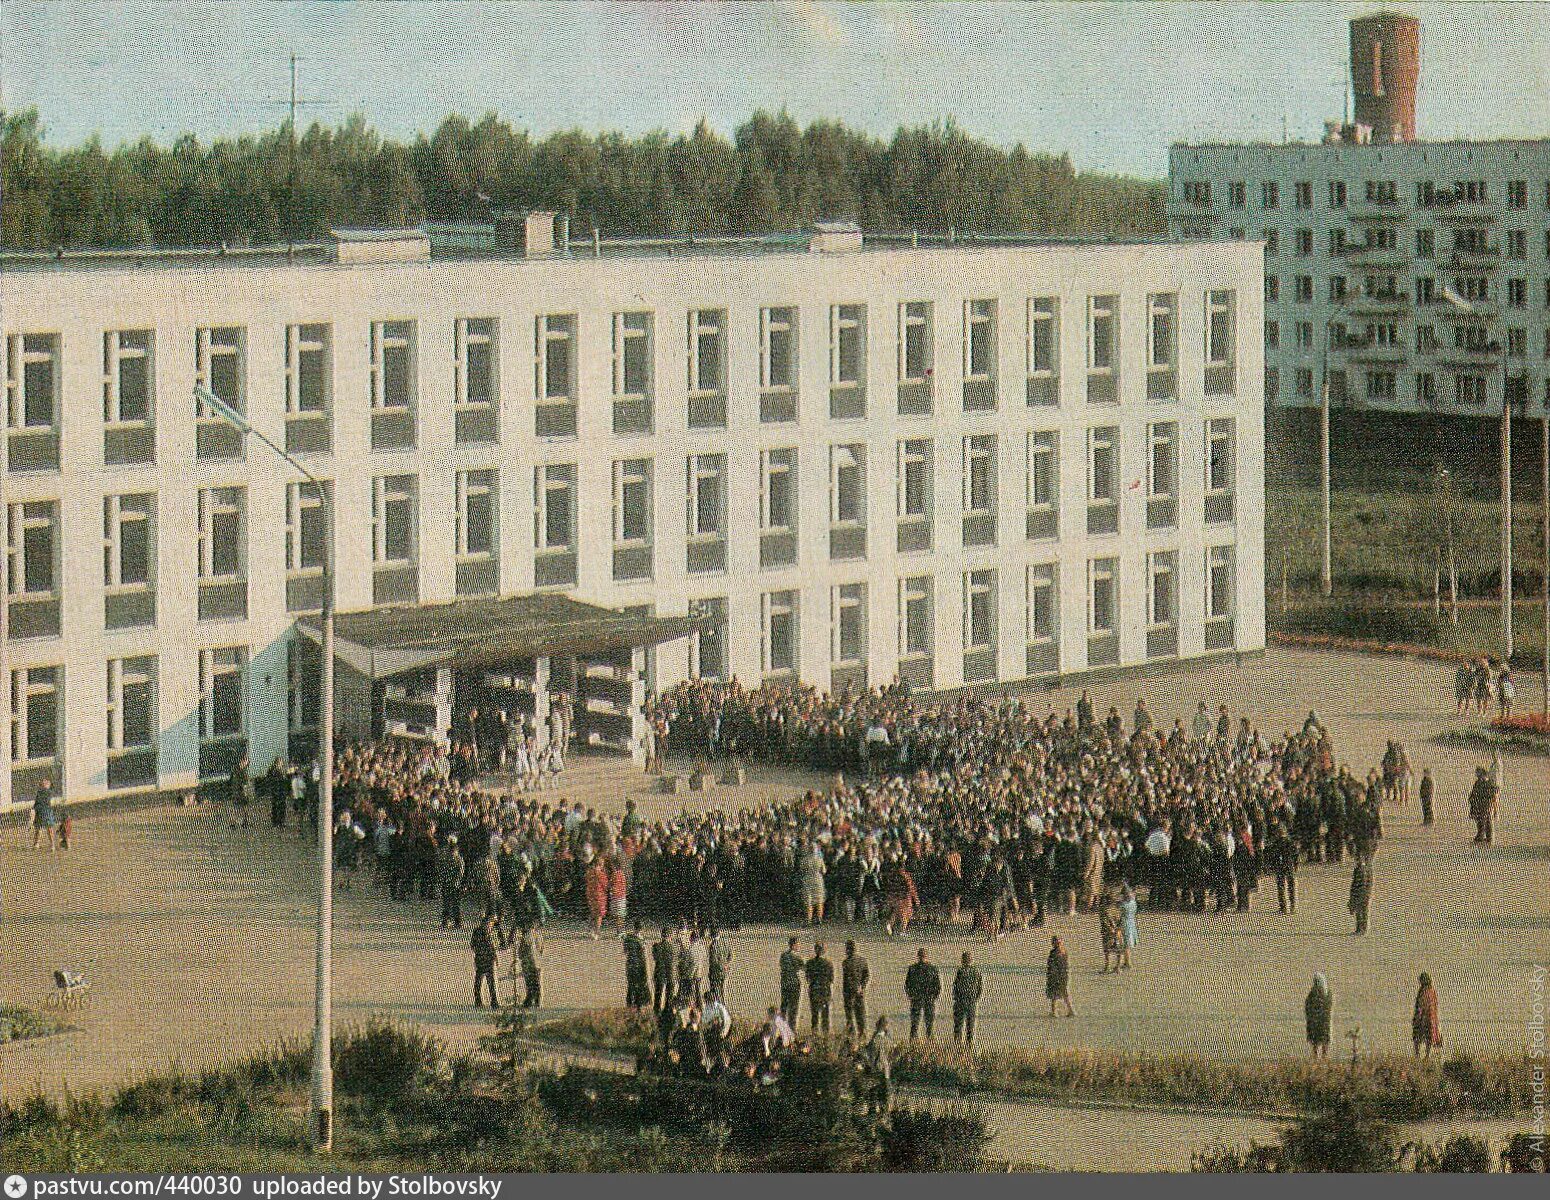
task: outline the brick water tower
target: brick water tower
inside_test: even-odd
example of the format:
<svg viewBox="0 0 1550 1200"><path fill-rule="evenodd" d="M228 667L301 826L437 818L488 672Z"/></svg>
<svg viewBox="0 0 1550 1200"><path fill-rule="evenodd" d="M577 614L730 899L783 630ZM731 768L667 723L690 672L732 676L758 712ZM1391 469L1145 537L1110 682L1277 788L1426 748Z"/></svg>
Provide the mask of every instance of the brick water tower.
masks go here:
<svg viewBox="0 0 1550 1200"><path fill-rule="evenodd" d="M1384 12L1350 21L1350 62L1355 103L1354 122L1371 128L1373 142L1408 142L1416 139L1415 110L1420 61L1420 21L1407 15Z"/></svg>

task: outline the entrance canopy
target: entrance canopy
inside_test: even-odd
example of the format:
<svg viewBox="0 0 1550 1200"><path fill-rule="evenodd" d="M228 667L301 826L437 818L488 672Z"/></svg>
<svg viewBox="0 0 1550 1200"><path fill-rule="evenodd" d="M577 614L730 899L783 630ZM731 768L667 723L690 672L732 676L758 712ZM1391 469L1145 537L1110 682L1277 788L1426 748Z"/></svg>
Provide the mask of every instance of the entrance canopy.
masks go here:
<svg viewBox="0 0 1550 1200"><path fill-rule="evenodd" d="M700 623L693 617L666 618L627 614L554 593L465 599L437 605L388 607L335 614L335 654L362 675L378 680L433 666L480 669L508 663L515 659L545 656L597 656L661 643L694 633ZM305 618L298 625L308 638L321 643L321 619Z"/></svg>

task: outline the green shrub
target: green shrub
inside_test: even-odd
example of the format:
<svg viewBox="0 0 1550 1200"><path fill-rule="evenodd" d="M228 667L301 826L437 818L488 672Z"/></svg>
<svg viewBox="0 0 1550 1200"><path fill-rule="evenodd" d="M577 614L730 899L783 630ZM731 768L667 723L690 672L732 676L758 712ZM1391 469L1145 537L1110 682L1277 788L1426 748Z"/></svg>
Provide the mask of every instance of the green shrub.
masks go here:
<svg viewBox="0 0 1550 1200"><path fill-rule="evenodd" d="M884 1170L903 1172L974 1172L983 1166L985 1149L991 1139L984 1110L955 1104L941 1113L907 1107L895 1108L880 1131L880 1162Z"/></svg>
<svg viewBox="0 0 1550 1200"><path fill-rule="evenodd" d="M1297 1172L1370 1173L1395 1171L1398 1161L1392 1126L1375 1115L1367 1106L1346 1101L1335 1104L1323 1111L1305 1116L1282 1134L1282 1154L1286 1169Z"/></svg>
<svg viewBox="0 0 1550 1200"><path fill-rule="evenodd" d="M341 1092L378 1104L403 1100L435 1079L444 1057L440 1042L410 1026L383 1020L374 1020L362 1029L352 1029L334 1040L333 1051L335 1078Z"/></svg>
<svg viewBox="0 0 1550 1200"><path fill-rule="evenodd" d="M1483 1138L1474 1135L1462 1134L1448 1139L1439 1150L1432 1147L1422 1147L1416 1151L1415 1170L1419 1172L1444 1173L1487 1173L1491 1171L1491 1155L1489 1143Z"/></svg>
<svg viewBox="0 0 1550 1200"><path fill-rule="evenodd" d="M1281 623L1289 632L1321 634L1394 644L1433 644L1442 636L1445 620L1427 609L1407 606L1392 608L1367 603L1347 602L1317 603L1291 609Z"/></svg>

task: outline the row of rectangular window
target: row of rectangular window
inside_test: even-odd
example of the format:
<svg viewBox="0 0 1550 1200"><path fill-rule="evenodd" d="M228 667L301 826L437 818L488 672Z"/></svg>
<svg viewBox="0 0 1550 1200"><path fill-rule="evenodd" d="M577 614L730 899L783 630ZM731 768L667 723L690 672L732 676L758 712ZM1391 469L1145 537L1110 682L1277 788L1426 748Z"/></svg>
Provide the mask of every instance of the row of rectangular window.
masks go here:
<svg viewBox="0 0 1550 1200"><path fill-rule="evenodd" d="M120 330L104 333L103 404L105 462L114 465L154 461L156 334L151 330ZM53 441L24 452L12 468L58 467L60 410L60 335L29 332L8 339L7 430ZM418 402L417 322L373 321L369 330L371 445L375 451L414 448ZM332 327L323 323L285 327L286 450L292 454L331 450ZM454 323L454 418L457 442L498 442L499 322L492 318L461 318ZM534 436L571 438L578 433L579 362L575 313L535 318ZM613 429L616 434L650 434L654 428L654 313L614 313L612 336ZM727 426L726 310L691 310L687 326L687 424L694 429ZM798 420L798 309L761 308L759 318L760 421L774 423ZM866 306L837 305L830 308L829 414L832 419L863 419L867 412ZM930 415L936 400L932 302L905 302L899 306L898 411L907 415ZM963 408L973 411L997 408L997 300L969 300L963 307ZM238 413L247 412L246 329L222 326L195 331L196 380ZM1057 404L1059 397L1059 300L1052 296L1027 300L1025 346L1028 404ZM1120 298L1106 294L1087 301L1088 402L1118 402ZM1235 297L1231 290L1212 290L1205 296L1205 393L1232 394L1236 331ZM1177 294L1150 294L1146 336L1148 375L1177 369ZM202 402L196 402L197 454L203 459L241 456L241 437ZM1175 399L1176 381L1147 389L1151 399Z"/></svg>
<svg viewBox="0 0 1550 1200"><path fill-rule="evenodd" d="M1118 425L1087 430L1086 533L1096 535L1119 533L1122 494L1144 488L1146 529L1174 528L1179 522L1179 434L1177 421L1148 424L1144 480L1122 484ZM16 502L7 507L7 593L12 637L57 636L61 631L62 570L59 503L53 499ZM155 625L156 497L152 492L104 497L102 545L106 628ZM247 617L246 488L231 486L198 490L196 531L200 620ZM406 474L372 478L371 541L375 603L418 601L419 478ZM491 594L499 590L499 470L490 467L455 474L455 549L459 595ZM578 475L575 463L534 467L533 543L538 587L577 583ZM612 468L612 577L618 582L649 579L654 576L654 459L615 459ZM685 468L686 570L693 575L726 570L729 529L727 455L688 455ZM311 483L292 483L286 493L287 611L311 611L321 606L327 543L324 496ZM793 447L760 451L759 563L762 570L798 563L798 450ZM829 557L836 561L867 558L867 446L857 443L829 447ZM935 440L921 437L896 443L897 550L905 554L933 549ZM962 438L962 545L969 547L999 544L999 438L992 434ZM1059 536L1060 440L1057 431L1033 431L1024 439L1026 539L1045 540ZM1215 417L1205 423L1204 518L1209 525L1234 519L1235 421Z"/></svg>
<svg viewBox="0 0 1550 1200"><path fill-rule="evenodd" d="M1444 376L1444 381L1451 380L1451 401L1456 406L1478 408L1486 404L1497 373L1454 365ZM1361 373L1362 389L1360 396L1371 402L1392 402L1400 399L1400 383L1407 375L1393 370L1369 370ZM1420 405L1433 406L1442 404L1443 390L1439 388L1437 372L1419 371L1414 373L1412 398ZM1358 398L1351 388L1346 368L1331 368L1328 373L1328 386L1332 403L1342 403ZM1293 387L1297 398L1310 401L1316 396L1317 377L1312 367L1295 368ZM1505 378L1507 403L1515 405L1526 405L1530 394L1530 381L1525 374ZM1267 367L1265 381L1266 400L1273 403L1280 397L1282 371L1276 367ZM1545 408L1550 410L1550 377L1543 383Z"/></svg>
<svg viewBox="0 0 1550 1200"><path fill-rule="evenodd" d="M108 790L153 786L158 781L158 658L153 654L107 660L104 675ZM248 648L221 646L198 650L200 776L222 776L246 753ZM10 672L9 760L13 771L45 772L58 763L67 718L65 670L57 664L17 668ZM965 680L972 681L996 676L999 570L986 568L963 572L961 607ZM1031 675L1058 670L1059 566L1040 562L1025 567L1025 636ZM801 672L801 595L795 590L777 590L760 596L760 666L764 677L795 677ZM929 670L935 651L935 578L928 575L898 579L896 617L901 672ZM868 648L869 592L865 583L840 583L830 588L830 664L837 676L858 669L864 683ZM1145 566L1148 658L1177 655L1179 550L1149 552ZM1090 666L1116 652L1121 601L1119 559L1106 557L1088 560L1086 606ZM1208 650L1230 647L1235 602L1234 547L1222 544L1204 550L1204 606ZM704 623L690 643L690 672L705 679L730 677L727 598L711 597L691 601L690 612ZM292 733L315 727L317 703L307 645L295 643L288 664L288 721Z"/></svg>
<svg viewBox="0 0 1550 1200"><path fill-rule="evenodd" d="M1451 248L1444 245L1443 249L1455 264L1494 259L1524 260L1528 259L1528 231L1521 229L1506 230L1502 241L1492 240L1487 230L1476 227L1454 228ZM1410 257L1408 249L1399 245L1399 231L1391 226L1366 228L1360 240L1350 240L1344 227L1326 231L1327 254L1355 259L1380 258L1402 262ZM1439 257L1435 228L1416 228L1414 257L1424 259ZM1294 255L1309 258L1315 254L1315 232L1308 228L1292 229ZM1274 227L1260 230L1267 258L1280 255L1280 231ZM1245 240L1248 230L1234 226L1228 233L1235 240ZM1544 255L1550 260L1550 228L1544 231Z"/></svg>
<svg viewBox="0 0 1550 1200"><path fill-rule="evenodd" d="M1478 305L1494 305L1492 281L1488 276L1460 274L1441 282L1434 276L1419 276L1414 279L1414 304L1418 307L1436 308L1451 319L1486 319L1490 314L1484 310L1472 314L1456 307L1443 293L1448 286L1459 299ZM1412 302L1409 292L1401 286L1399 272L1365 274L1354 279L1343 274L1328 276L1328 302L1338 304L1386 304L1407 308ZM1499 282L1495 291L1506 308L1528 308L1528 279L1516 277ZM1293 277L1295 304L1310 305L1314 303L1315 276L1304 274ZM1266 275L1264 284L1266 305L1281 304L1281 276ZM1550 277L1544 281L1543 306L1550 310Z"/></svg>
<svg viewBox="0 0 1550 1200"><path fill-rule="evenodd" d="M1416 206L1426 209L1446 209L1458 205L1484 206L1492 202L1488 180L1418 181L1415 186ZM1398 182L1394 180L1364 180L1362 195L1366 205L1386 208L1399 206ZM1180 196L1186 204L1207 208L1212 202L1212 183L1207 180L1186 180L1181 183ZM1506 208L1521 211L1528 208L1529 184L1525 179L1505 182L1502 193ZM1281 180L1261 180L1258 187L1259 208L1270 211L1280 208L1282 187ZM1227 181L1227 208L1242 209L1248 206L1249 183L1245 180ZM1293 207L1304 210L1313 208L1315 188L1312 181L1292 181ZM1328 180L1327 185L1327 206L1332 209L1345 209L1348 204L1348 182L1343 180ZM1544 184L1544 207L1550 210L1550 180Z"/></svg>

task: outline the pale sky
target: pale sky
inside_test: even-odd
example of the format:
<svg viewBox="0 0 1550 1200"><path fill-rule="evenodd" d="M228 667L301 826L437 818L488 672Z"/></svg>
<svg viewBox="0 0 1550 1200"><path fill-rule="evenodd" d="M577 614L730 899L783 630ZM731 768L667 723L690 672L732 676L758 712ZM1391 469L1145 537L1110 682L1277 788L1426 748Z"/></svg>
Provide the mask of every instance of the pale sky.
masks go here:
<svg viewBox="0 0 1550 1200"><path fill-rule="evenodd" d="M291 52L301 55L301 95L326 101L303 115L335 124L357 110L385 135L408 138L456 110L473 119L490 109L540 135L559 129L687 132L701 116L726 135L754 110L787 108L800 122L826 116L885 137L898 127L954 117L965 131L1001 145L1070 153L1078 167L1163 178L1168 144L1180 140L1281 139L1284 118L1292 137L1313 138L1342 105L1349 16L1378 10L1373 3L871 3L439 3L417 2L40 3L6 0L0 6L0 102L8 109L38 107L51 145L71 145L96 132L109 147L147 134L164 142L187 130L203 139L273 127L281 120ZM1550 137L1550 2L1460 3L1389 4L1422 19L1421 136L1434 138Z"/></svg>

